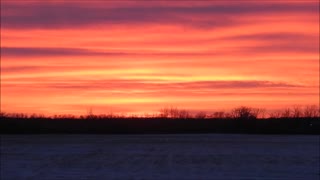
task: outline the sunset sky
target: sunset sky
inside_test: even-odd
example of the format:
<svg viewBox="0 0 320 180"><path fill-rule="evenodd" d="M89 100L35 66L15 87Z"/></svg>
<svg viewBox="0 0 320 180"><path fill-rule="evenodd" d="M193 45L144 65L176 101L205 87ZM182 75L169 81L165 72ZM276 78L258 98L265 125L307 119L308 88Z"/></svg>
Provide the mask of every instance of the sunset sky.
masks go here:
<svg viewBox="0 0 320 180"><path fill-rule="evenodd" d="M274 110L294 105L302 105L319 104L319 1L274 1L270 0L260 1L141 1L111 1L71 1L55 0L41 1L1 0L1 111L10 112L53 114L86 114L90 107L96 114L109 113L141 114L157 112L160 108L172 106L195 111L206 111L225 110L242 105L264 108Z"/></svg>

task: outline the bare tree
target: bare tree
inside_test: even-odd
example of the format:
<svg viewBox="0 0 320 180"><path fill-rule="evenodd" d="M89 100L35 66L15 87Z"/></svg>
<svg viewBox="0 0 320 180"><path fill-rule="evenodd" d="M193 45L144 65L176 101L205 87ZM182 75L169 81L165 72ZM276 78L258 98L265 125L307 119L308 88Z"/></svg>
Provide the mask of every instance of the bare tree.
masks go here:
<svg viewBox="0 0 320 180"><path fill-rule="evenodd" d="M315 105L307 105L309 106L305 106L303 116L304 114L304 117L312 118L317 117L319 117L319 109L320 111L319 107L318 107Z"/></svg>
<svg viewBox="0 0 320 180"><path fill-rule="evenodd" d="M207 116L206 112L200 111L202 112L198 112L195 116L196 119L205 119Z"/></svg>
<svg viewBox="0 0 320 180"><path fill-rule="evenodd" d="M233 113L231 112L226 112L228 113L224 113L222 117L221 115L221 118L225 118L229 119L234 118Z"/></svg>
<svg viewBox="0 0 320 180"><path fill-rule="evenodd" d="M169 110L169 117L172 118L179 118L179 110L177 108L171 107Z"/></svg>
<svg viewBox="0 0 320 180"><path fill-rule="evenodd" d="M226 113L223 111L216 111L218 112L214 112L213 115L214 118L219 118L220 119L224 118Z"/></svg>
<svg viewBox="0 0 320 180"><path fill-rule="evenodd" d="M3 118L1 117L6 117L8 115L6 113L2 112L0 112L0 117Z"/></svg>
<svg viewBox="0 0 320 180"><path fill-rule="evenodd" d="M281 113L281 117L286 118L292 117L291 116L291 109L289 108L285 108L283 112Z"/></svg>
<svg viewBox="0 0 320 180"><path fill-rule="evenodd" d="M165 118L182 118L187 119L185 118L190 118L191 115L190 114L187 110L180 110L177 108L172 107L168 108L162 108L160 111L160 117Z"/></svg>
<svg viewBox="0 0 320 180"><path fill-rule="evenodd" d="M242 119L255 119L257 118L257 114L255 114L253 108L248 107L244 106L243 106L236 108L232 110L231 115L232 113L233 118Z"/></svg>
<svg viewBox="0 0 320 180"><path fill-rule="evenodd" d="M269 117L272 118L280 118L282 116L282 112L278 110L279 111L271 112L269 115Z"/></svg>
<svg viewBox="0 0 320 180"><path fill-rule="evenodd" d="M178 110L178 115L179 113L178 118L184 119L186 119L190 118L190 113L186 110Z"/></svg>
<svg viewBox="0 0 320 180"><path fill-rule="evenodd" d="M251 113L254 117L259 118L265 118L265 114L266 110L261 108L251 108Z"/></svg>
<svg viewBox="0 0 320 180"><path fill-rule="evenodd" d="M303 113L301 106L294 106L293 108L293 112L292 117L294 118L298 118L302 117Z"/></svg>
<svg viewBox="0 0 320 180"><path fill-rule="evenodd" d="M163 108L161 109L160 110L160 117L163 118L168 118L170 113L168 108Z"/></svg>

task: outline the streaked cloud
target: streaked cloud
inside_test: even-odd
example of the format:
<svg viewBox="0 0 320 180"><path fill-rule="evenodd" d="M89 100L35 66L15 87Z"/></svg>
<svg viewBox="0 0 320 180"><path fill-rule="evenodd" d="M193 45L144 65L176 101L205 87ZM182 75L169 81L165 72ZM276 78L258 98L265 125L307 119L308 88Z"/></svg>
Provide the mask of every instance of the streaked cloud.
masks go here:
<svg viewBox="0 0 320 180"><path fill-rule="evenodd" d="M308 2L299 4L293 3L271 3L265 2L258 3L250 1L237 2L213 3L204 3L197 6L185 6L181 6L182 3L166 3L148 2L144 1L136 4L131 4L126 1L119 3L114 3L118 5L113 7L113 3L97 2L89 6L85 3L71 2L62 2L48 3L37 1L26 3L21 3L4 1L2 5L3 13L3 26L9 28L56 28L100 24L129 24L140 25L146 23L150 23L154 24L163 23L200 26L212 27L219 26L223 26L233 24L233 16L270 13L288 12L293 13L307 12L308 13L318 13L318 9L317 2ZM190 23L190 17L196 17L191 19ZM211 16L213 18L206 18Z"/></svg>
<svg viewBox="0 0 320 180"><path fill-rule="evenodd" d="M88 107L93 107L96 113L107 113L111 111L119 113L134 113L155 112L165 106L175 106L188 109L192 111L201 110L212 111L219 108L226 109L241 105L270 108L281 108L296 104L318 104L319 94L319 8L317 1L166 1L54 1L15 1L3 0L1 6L1 110L12 112L43 113L53 114L60 113L84 114Z"/></svg>
<svg viewBox="0 0 320 180"><path fill-rule="evenodd" d="M112 55L129 55L125 53L115 52L100 52L77 48L46 48L40 47L36 48L20 47L1 47L1 52L3 57L42 57L51 56L49 57L56 56L96 56L101 55L105 56Z"/></svg>

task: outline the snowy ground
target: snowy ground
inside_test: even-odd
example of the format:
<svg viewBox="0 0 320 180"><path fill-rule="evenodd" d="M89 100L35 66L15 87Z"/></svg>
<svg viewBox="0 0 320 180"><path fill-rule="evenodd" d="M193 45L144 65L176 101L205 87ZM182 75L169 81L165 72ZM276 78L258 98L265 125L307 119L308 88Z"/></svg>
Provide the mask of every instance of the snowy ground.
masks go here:
<svg viewBox="0 0 320 180"><path fill-rule="evenodd" d="M1 180L26 179L30 180L65 179L91 179L95 180L112 179L188 179L192 180L209 179L252 179L319 180L319 136L281 135L247 135L213 134L211 135L1 135Z"/></svg>

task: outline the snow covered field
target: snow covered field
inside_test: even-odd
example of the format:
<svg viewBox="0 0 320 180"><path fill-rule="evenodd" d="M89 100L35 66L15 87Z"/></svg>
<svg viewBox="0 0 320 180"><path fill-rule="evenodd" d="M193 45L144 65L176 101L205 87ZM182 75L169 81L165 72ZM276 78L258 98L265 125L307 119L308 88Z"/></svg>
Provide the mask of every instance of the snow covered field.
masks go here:
<svg viewBox="0 0 320 180"><path fill-rule="evenodd" d="M188 179L193 180L222 179L258 179L319 180L319 136L283 135L237 135L233 134L189 135L179 135L1 135L1 180L28 179L46 180L51 179L91 179L95 180L112 179Z"/></svg>

